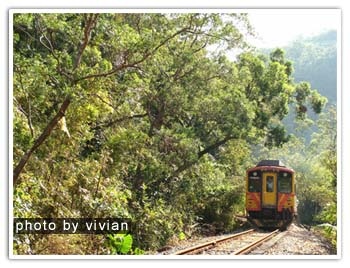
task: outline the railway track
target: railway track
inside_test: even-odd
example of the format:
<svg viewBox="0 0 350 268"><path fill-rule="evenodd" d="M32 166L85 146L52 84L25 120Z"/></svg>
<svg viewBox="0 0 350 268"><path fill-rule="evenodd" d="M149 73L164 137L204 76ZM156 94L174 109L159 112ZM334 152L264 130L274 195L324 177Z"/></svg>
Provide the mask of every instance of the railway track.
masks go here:
<svg viewBox="0 0 350 268"><path fill-rule="evenodd" d="M251 228L250 230L235 234L227 236L223 238L217 239L175 252L174 255L193 255L197 254L216 255L243 255L248 253L265 242L269 240L280 232L278 229L274 231L269 233L257 231Z"/></svg>

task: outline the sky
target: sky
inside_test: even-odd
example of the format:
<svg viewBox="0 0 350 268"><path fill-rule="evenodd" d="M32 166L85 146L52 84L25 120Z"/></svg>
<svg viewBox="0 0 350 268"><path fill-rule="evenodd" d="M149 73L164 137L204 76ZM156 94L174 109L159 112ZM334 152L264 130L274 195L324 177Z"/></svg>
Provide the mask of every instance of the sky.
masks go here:
<svg viewBox="0 0 350 268"><path fill-rule="evenodd" d="M250 41L257 47L280 47L285 45L301 36L306 37L313 36L331 29L339 29L340 23L340 10L334 9L285 9L283 10L273 9L271 10L257 10L248 12L251 23L260 37L260 39L255 39Z"/></svg>

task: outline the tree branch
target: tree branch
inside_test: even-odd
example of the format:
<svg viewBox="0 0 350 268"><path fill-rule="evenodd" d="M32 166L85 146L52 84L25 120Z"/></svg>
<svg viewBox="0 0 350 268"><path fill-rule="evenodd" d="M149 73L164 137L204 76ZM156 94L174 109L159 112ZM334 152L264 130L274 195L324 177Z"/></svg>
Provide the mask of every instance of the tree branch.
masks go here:
<svg viewBox="0 0 350 268"><path fill-rule="evenodd" d="M90 14L87 20L84 31L84 39L79 48L76 59L74 63L73 71L74 70L79 66L83 53L90 40L91 36L91 33L96 24L97 20L99 14Z"/></svg>
<svg viewBox="0 0 350 268"><path fill-rule="evenodd" d="M70 103L70 98L67 97L63 102L59 110L55 116L48 124L42 133L36 140L31 148L27 151L13 171L13 185L17 184L19 180L18 181L19 176L29 159L32 154L49 136L54 128L62 117L64 116L67 109Z"/></svg>
<svg viewBox="0 0 350 268"><path fill-rule="evenodd" d="M216 149L227 142L228 141L234 138L232 136L228 136L223 139L209 146L203 150L199 152L198 153L198 159L199 159L203 156L211 151L215 150Z"/></svg>
<svg viewBox="0 0 350 268"><path fill-rule="evenodd" d="M16 65L14 66L18 74L19 78L19 83L22 90L25 93L27 102L28 109L28 113L26 113L22 106L16 101L18 104L18 109L26 116L28 124L31 134L32 137L34 137L34 129L33 129L31 117L32 113L31 104L30 100L29 95L25 89L24 85L23 84L23 79L22 77L20 68L16 67ZM15 101L15 98L14 99Z"/></svg>
<svg viewBox="0 0 350 268"><path fill-rule="evenodd" d="M112 75L121 70L127 68L134 67L147 59L154 54L163 46L169 41L174 38L178 35L182 33L189 31L189 27L184 27L172 35L167 37L160 43L151 51L145 53L142 58L131 63L124 63L107 72L104 73L92 74L82 77L79 78L74 81L76 83L82 80L94 78L105 77Z"/></svg>
<svg viewBox="0 0 350 268"><path fill-rule="evenodd" d="M198 152L197 155L198 156L196 160L189 162L186 163L179 167L172 175L172 177L176 177L177 176L182 172L189 168L198 162L198 160L206 154L215 149L216 149L230 140L234 139L234 137L232 136L226 136L224 139L220 140L213 144Z"/></svg>
<svg viewBox="0 0 350 268"><path fill-rule="evenodd" d="M127 116L106 122L104 122L98 125L98 126L103 127L110 127L117 123L118 123L122 122L126 120L130 120L136 118L142 118L147 116L148 114L146 113L144 114L138 114L131 116Z"/></svg>

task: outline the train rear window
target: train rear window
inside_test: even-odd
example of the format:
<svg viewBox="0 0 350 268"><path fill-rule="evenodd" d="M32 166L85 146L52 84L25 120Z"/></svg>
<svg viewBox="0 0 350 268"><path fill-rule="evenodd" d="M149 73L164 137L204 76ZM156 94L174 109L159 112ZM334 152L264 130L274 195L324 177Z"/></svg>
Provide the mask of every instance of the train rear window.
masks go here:
<svg viewBox="0 0 350 268"><path fill-rule="evenodd" d="M278 177L278 191L284 193L291 193L292 191L292 174L285 172L281 172Z"/></svg>
<svg viewBox="0 0 350 268"><path fill-rule="evenodd" d="M261 192L261 178L259 177L249 177L248 184L248 191L251 192Z"/></svg>
<svg viewBox="0 0 350 268"><path fill-rule="evenodd" d="M274 192L274 177L272 176L267 176L266 181L266 192Z"/></svg>

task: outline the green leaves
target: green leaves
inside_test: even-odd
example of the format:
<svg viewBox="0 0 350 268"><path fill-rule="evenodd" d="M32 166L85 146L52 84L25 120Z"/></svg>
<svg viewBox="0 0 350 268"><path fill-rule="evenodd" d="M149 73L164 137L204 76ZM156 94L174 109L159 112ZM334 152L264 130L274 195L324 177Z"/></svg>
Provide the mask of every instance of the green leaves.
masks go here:
<svg viewBox="0 0 350 268"><path fill-rule="evenodd" d="M316 90L312 90L311 95L311 101L310 99L311 105L315 113L320 114L322 110L325 106L327 102L327 98L319 94Z"/></svg>
<svg viewBox="0 0 350 268"><path fill-rule="evenodd" d="M116 234L114 235L108 235L107 238L112 251L111 250L111 254L120 254L124 255L130 253L132 248L133 240L132 235L128 234Z"/></svg>
<svg viewBox="0 0 350 268"><path fill-rule="evenodd" d="M280 125L276 125L278 126L272 126L269 131L265 145L266 146L269 148L276 147L280 147L285 143L289 141L290 136L287 135L284 126Z"/></svg>

